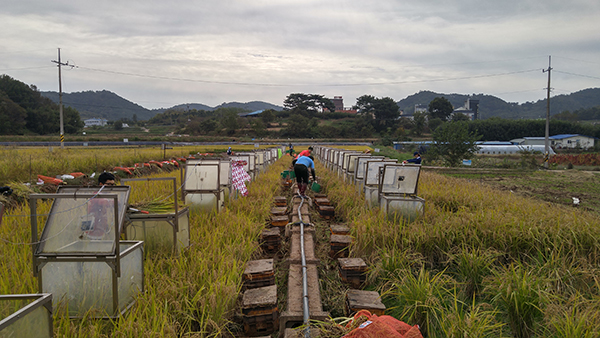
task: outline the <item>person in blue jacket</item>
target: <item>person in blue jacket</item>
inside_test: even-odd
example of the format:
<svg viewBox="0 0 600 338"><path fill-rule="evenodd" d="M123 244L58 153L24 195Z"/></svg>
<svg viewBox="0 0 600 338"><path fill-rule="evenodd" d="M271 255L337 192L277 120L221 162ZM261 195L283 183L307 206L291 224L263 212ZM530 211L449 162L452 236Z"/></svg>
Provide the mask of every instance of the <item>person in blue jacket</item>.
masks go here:
<svg viewBox="0 0 600 338"><path fill-rule="evenodd" d="M403 161L404 164L409 163L417 164L421 164L421 156L419 152L414 152L413 157L414 155L414 158Z"/></svg>
<svg viewBox="0 0 600 338"><path fill-rule="evenodd" d="M312 156L300 156L296 161L294 165L294 170L298 186L298 189L301 196L305 196L306 191L309 179L309 170L310 168L313 180L316 180L315 170L313 158Z"/></svg>

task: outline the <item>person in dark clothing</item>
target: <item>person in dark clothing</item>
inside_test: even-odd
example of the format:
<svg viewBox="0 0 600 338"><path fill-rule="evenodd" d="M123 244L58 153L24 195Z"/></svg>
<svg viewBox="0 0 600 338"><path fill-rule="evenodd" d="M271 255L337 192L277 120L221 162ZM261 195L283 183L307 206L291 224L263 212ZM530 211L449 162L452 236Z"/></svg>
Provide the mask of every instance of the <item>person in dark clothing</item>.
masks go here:
<svg viewBox="0 0 600 338"><path fill-rule="evenodd" d="M297 159L294 165L294 170L298 186L299 194L304 197L307 187L309 179L309 168L310 170L314 181L316 178L314 163L312 156L302 156Z"/></svg>
<svg viewBox="0 0 600 338"><path fill-rule="evenodd" d="M404 164L409 163L417 164L421 164L421 157L419 152L414 152L413 157L414 155L414 158L403 161Z"/></svg>
<svg viewBox="0 0 600 338"><path fill-rule="evenodd" d="M99 185L115 185L115 178L114 174L107 172L103 172L103 173L99 175L98 180Z"/></svg>

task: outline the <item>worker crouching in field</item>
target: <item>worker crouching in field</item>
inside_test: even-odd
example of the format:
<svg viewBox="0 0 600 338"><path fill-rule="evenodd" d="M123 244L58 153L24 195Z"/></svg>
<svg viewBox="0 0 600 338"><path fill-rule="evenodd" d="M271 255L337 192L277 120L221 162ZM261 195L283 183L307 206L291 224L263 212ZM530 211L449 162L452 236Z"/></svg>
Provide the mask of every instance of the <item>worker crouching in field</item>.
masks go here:
<svg viewBox="0 0 600 338"><path fill-rule="evenodd" d="M414 152L413 157L412 159L409 159L402 162L404 164L410 163L415 164L421 164L421 156L419 152Z"/></svg>
<svg viewBox="0 0 600 338"><path fill-rule="evenodd" d="M304 197L305 196L305 192L307 188L309 179L309 173L308 169L311 169L311 173L314 181L316 179L315 170L313 158L312 156L300 156L295 162L294 166L294 170L298 186L299 194Z"/></svg>

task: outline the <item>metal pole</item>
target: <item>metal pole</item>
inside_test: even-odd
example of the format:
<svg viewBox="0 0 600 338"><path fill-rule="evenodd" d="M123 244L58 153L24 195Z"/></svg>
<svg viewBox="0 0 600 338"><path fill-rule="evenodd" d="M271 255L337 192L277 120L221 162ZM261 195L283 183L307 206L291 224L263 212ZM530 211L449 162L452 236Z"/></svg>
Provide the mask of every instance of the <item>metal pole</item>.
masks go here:
<svg viewBox="0 0 600 338"><path fill-rule="evenodd" d="M544 164L544 168L548 169L548 163L550 151L549 134L549 129L550 107L550 94L551 86L550 88L551 74L551 56L549 56L549 65L547 70L543 70L543 72L548 72L547 100L546 122L545 127L545 149Z"/></svg>
<svg viewBox="0 0 600 338"><path fill-rule="evenodd" d="M64 127L63 112L62 91L61 69L61 65L60 48L58 48L58 60L59 82L59 104L60 126L60 133L61 149L64 149Z"/></svg>

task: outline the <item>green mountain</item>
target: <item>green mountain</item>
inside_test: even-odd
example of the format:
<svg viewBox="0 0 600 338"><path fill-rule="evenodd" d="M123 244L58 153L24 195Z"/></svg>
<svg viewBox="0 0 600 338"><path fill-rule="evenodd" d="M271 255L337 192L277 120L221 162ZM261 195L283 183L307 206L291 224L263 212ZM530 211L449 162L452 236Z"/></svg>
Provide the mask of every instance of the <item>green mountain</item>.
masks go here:
<svg viewBox="0 0 600 338"><path fill-rule="evenodd" d="M405 114L411 115L414 111L415 104L421 105L426 108L431 101L437 97L444 97L450 101L455 108L463 107L467 99L475 99L479 100L479 112L482 119L494 117L513 119L525 118L530 119L545 117L547 108L547 100L543 99L536 102L527 102L522 104L507 102L494 96L479 94L468 95L460 94L449 94L437 93L429 91L422 91L397 102L398 106L403 110ZM592 88L566 95L561 95L550 97L550 114L554 115L564 111L572 111L583 108L588 108L600 106L600 88Z"/></svg>
<svg viewBox="0 0 600 338"><path fill-rule="evenodd" d="M283 107L260 101L252 101L250 102L242 103L238 102L234 102L224 103L215 107L214 109L221 108L240 108L251 112L259 110L265 110L272 109L278 111L283 110Z"/></svg>
<svg viewBox="0 0 600 338"><path fill-rule="evenodd" d="M0 134L7 135L37 134L42 135L57 133L61 130L59 106L46 97L43 97L34 85L28 85L7 75L0 75ZM63 125L65 133L76 133L83 127L83 123L78 112L74 109L66 107L63 112Z"/></svg>
<svg viewBox="0 0 600 338"><path fill-rule="evenodd" d="M79 111L82 119L86 119L94 117L99 118L103 118L109 120L118 120L122 118L127 118L131 119L135 113L138 120L147 120L154 116L156 113L141 106L127 100L110 91L102 90L104 91L91 91L68 93L63 93L63 105L74 108ZM41 92L42 96L47 97L57 104L59 101L59 93L51 91L49 92Z"/></svg>
<svg viewBox="0 0 600 338"><path fill-rule="evenodd" d="M82 119L86 119L94 117L115 121L124 118L132 119L133 115L136 114L138 120L148 120L157 114L162 113L168 110L179 110L184 111L193 109L211 111L221 107L234 108L240 108L250 111L254 111L264 109L282 110L284 108L272 104L260 101L255 101L244 103L236 102L224 103L215 107L211 107L203 104L193 103L177 105L166 109L156 109L150 110L125 99L114 93L106 90L101 91L91 91L67 93L63 93L63 102L64 106L72 107L79 112ZM52 91L41 92L42 96L48 98L57 104L59 101L59 93Z"/></svg>
<svg viewBox="0 0 600 338"><path fill-rule="evenodd" d="M207 106L208 105L194 103L177 105L170 108L167 110L180 110L184 111L193 109L198 110L212 111L221 108L238 108L243 109L250 112L259 110L263 110L272 109L278 111L283 110L283 107L261 101L252 101L247 103L235 102L223 103L217 106L213 107ZM168 109L162 109L163 112Z"/></svg>
<svg viewBox="0 0 600 338"><path fill-rule="evenodd" d="M112 92L104 90L69 93L63 93L63 103L78 110L82 119L94 117L104 118L108 120L117 120L123 118L132 118L135 113L138 120L148 120L157 114L170 110L203 110L210 111L220 108L239 108L249 111L265 109L283 110L283 107L260 101L253 101L244 103L236 102L224 103L215 107L197 103L182 104L166 109L156 109L150 110L125 99ZM453 93L451 94L437 93L430 91L421 91L396 102L406 115L414 113L414 107L418 104L426 107L434 98L443 96L450 101L455 108L463 107L467 99L479 99L479 116L483 119L494 117L512 119L526 118L531 119L545 117L546 111L546 99L520 104L512 102L507 102L497 97L483 94L474 94L470 95ZM566 95L558 95L550 98L551 116L565 111L573 111L579 109L600 106L600 88L592 88ZM58 92L41 92L41 96L49 98L54 102L58 103Z"/></svg>

